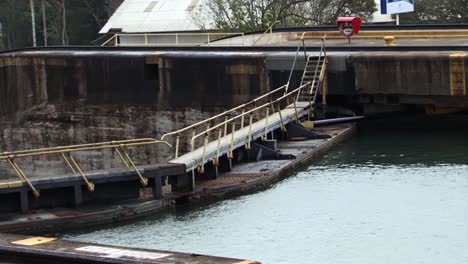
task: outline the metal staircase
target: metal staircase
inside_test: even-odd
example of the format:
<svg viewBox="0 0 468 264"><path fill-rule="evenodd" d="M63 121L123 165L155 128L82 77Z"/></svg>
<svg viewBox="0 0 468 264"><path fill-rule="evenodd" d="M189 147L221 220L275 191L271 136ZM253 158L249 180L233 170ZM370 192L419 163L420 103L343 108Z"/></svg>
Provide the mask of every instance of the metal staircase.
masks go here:
<svg viewBox="0 0 468 264"><path fill-rule="evenodd" d="M317 99L319 92L326 94L325 87L323 87L326 82L326 71L328 60L325 48L325 44L323 43L319 56L313 55L307 57L303 74L301 81L301 86L310 82L310 86L306 89L302 90L296 101L309 102L311 109L316 105Z"/></svg>

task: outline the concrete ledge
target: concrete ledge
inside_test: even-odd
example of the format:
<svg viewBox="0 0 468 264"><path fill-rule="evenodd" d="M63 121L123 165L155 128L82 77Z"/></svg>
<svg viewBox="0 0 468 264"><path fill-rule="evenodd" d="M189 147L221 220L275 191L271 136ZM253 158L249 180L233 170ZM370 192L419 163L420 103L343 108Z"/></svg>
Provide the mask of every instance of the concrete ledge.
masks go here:
<svg viewBox="0 0 468 264"><path fill-rule="evenodd" d="M76 207L85 204L90 204L109 203L121 200L135 199L140 197L140 191L143 187L135 171L127 169L115 169L106 171L95 171L87 174L87 179L95 185L94 191L88 191L81 176L77 174L54 177L31 179L32 184L41 191L41 195L38 199L33 196L28 186L24 184L20 185L10 185L8 182L8 188L0 188L0 197L4 202L0 204L0 212L4 213L17 211L21 211L25 212L31 209L41 209L61 207ZM149 180L150 185L153 189L153 193L156 198L160 198L162 185L161 177L169 177L183 175L185 174L185 166L174 164L157 164L139 167L139 172Z"/></svg>
<svg viewBox="0 0 468 264"><path fill-rule="evenodd" d="M210 264L260 264L259 262L246 260L202 255L156 250L110 246L61 240L53 238L37 237L29 237L17 235L0 234L0 261L8 259L8 263L112 263L123 263L127 264L138 263L150 263L167 264L171 263L188 264L195 264L199 263Z"/></svg>

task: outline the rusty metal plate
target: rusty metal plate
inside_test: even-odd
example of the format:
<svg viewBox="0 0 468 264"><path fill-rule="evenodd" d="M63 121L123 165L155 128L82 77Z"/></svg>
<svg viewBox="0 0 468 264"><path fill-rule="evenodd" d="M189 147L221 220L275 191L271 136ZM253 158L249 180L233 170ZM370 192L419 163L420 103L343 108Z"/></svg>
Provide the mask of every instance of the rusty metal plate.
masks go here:
<svg viewBox="0 0 468 264"><path fill-rule="evenodd" d="M448 57L450 57L450 87L452 96L463 96L467 95L466 76L466 70L465 59L468 54L461 53L459 54L452 54Z"/></svg>

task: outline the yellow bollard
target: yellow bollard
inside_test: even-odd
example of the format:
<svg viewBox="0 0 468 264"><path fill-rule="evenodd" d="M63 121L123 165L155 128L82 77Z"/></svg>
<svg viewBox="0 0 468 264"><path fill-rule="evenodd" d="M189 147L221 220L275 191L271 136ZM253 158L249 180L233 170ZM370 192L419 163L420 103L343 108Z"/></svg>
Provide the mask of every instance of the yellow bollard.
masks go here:
<svg viewBox="0 0 468 264"><path fill-rule="evenodd" d="M386 46L393 46L395 37L391 36L386 36L385 35L384 40L386 44Z"/></svg>

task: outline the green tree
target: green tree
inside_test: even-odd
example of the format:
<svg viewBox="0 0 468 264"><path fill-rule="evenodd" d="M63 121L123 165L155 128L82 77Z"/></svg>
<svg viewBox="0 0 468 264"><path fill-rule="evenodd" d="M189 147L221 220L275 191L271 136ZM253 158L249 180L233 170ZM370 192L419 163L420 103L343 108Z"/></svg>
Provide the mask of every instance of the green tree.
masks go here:
<svg viewBox="0 0 468 264"><path fill-rule="evenodd" d="M32 45L31 31L31 22L29 5L29 1L21 0L22 1L2 0L0 3L0 22L2 25L2 37L3 43L5 48L9 49L17 47L23 47Z"/></svg>
<svg viewBox="0 0 468 264"><path fill-rule="evenodd" d="M206 28L208 25L224 31L252 31L264 29L276 21L283 27L294 27L333 24L338 16L347 15L356 15L360 16L366 21L376 9L374 0L206 0L205 3L199 6L199 10L195 13L194 18L197 24L202 28Z"/></svg>
<svg viewBox="0 0 468 264"><path fill-rule="evenodd" d="M44 45L44 35L47 34L47 41L49 45L88 45L94 40L99 37L98 31L121 3L124 0L34 0L35 5L37 40L38 45ZM1 40L4 47L10 49L32 46L32 37L31 16L29 0L0 0L0 22L2 25Z"/></svg>
<svg viewBox="0 0 468 264"><path fill-rule="evenodd" d="M418 1L415 6L415 12L400 15L401 22L405 24L453 24L468 23L468 4L467 0L426 0L424 1Z"/></svg>

